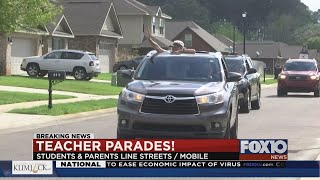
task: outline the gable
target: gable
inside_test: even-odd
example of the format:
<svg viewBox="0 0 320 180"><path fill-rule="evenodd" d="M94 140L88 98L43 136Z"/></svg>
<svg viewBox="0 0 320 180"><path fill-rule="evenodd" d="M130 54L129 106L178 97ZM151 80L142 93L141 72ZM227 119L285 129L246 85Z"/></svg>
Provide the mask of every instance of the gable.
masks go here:
<svg viewBox="0 0 320 180"><path fill-rule="evenodd" d="M65 17L66 16L62 16L60 20L52 33L53 36L59 36L70 37L74 37L73 31L71 29Z"/></svg>
<svg viewBox="0 0 320 180"><path fill-rule="evenodd" d="M120 38L122 38L122 32L119 20L118 19L115 9L113 4L112 3L105 18L105 20L102 26L100 33L100 35L105 36L112 36Z"/></svg>
<svg viewBox="0 0 320 180"><path fill-rule="evenodd" d="M110 13L106 19L106 21L105 21L103 26L103 30L108 30L114 32L115 30L115 28L113 24L112 18L110 17Z"/></svg>

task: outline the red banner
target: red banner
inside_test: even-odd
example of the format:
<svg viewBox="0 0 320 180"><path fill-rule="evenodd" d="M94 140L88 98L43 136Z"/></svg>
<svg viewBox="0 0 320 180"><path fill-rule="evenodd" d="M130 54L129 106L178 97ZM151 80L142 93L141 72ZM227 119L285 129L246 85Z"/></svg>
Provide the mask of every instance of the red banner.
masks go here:
<svg viewBox="0 0 320 180"><path fill-rule="evenodd" d="M239 152L239 147L240 143L239 140L176 140L119 140L97 139L69 140L63 139L33 139L33 152Z"/></svg>

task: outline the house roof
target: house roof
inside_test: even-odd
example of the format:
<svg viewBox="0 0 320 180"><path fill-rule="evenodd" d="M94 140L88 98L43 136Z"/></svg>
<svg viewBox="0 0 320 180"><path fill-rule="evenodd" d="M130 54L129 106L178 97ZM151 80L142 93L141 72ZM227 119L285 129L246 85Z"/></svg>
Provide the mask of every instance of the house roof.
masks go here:
<svg viewBox="0 0 320 180"><path fill-rule="evenodd" d="M170 21L172 22L166 22L166 38L169 39L173 40L181 33L186 29L188 28L198 35L198 36L206 42L207 42L209 46L210 46L217 51L223 52L227 51L228 47L229 46L227 46L212 35L198 25L192 21L184 21L176 22Z"/></svg>
<svg viewBox="0 0 320 180"><path fill-rule="evenodd" d="M226 45L226 46L231 47L233 46L233 40L232 40L227 37L223 35L217 34L213 34L213 36Z"/></svg>
<svg viewBox="0 0 320 180"><path fill-rule="evenodd" d="M72 30L65 16L66 15L61 14L55 18L53 22L49 23L46 27L49 33L49 35L53 36L66 37L70 38L74 38L74 35ZM56 29L60 26L63 27L63 30L60 30Z"/></svg>
<svg viewBox="0 0 320 180"><path fill-rule="evenodd" d="M113 0L64 0L63 5L64 9L64 13L66 17L69 21L71 27L75 35L94 35L111 37L118 38L122 38L122 32L113 3L110 2ZM114 32L106 30L101 30L108 16L112 16L114 20L113 23L115 26L115 30ZM109 13L113 11L115 13Z"/></svg>
<svg viewBox="0 0 320 180"><path fill-rule="evenodd" d="M165 48L166 48L173 44L173 42L163 37L157 36L152 36L154 37L153 39L160 47ZM151 48L150 44L147 39L144 38L143 42L140 44L140 48Z"/></svg>
<svg viewBox="0 0 320 180"><path fill-rule="evenodd" d="M161 12L161 10L160 6L149 6L142 3L136 0L115 0L114 2L118 15L148 15L157 16L157 15L160 9ZM161 17L168 19L172 19L171 17L163 13L161 13Z"/></svg>
<svg viewBox="0 0 320 180"><path fill-rule="evenodd" d="M268 41L247 41L246 44L246 54L253 58L282 58L286 59L293 58L298 58L303 46L295 45L288 45L284 43L280 42ZM236 46L236 52L239 54L243 54L243 43L237 43ZM308 50L309 52L309 58L316 58L317 56L317 51L315 50Z"/></svg>

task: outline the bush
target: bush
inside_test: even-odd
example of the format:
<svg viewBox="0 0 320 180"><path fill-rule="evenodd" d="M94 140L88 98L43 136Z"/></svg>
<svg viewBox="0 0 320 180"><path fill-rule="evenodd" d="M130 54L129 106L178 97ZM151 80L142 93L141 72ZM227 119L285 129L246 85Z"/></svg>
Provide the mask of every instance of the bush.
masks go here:
<svg viewBox="0 0 320 180"><path fill-rule="evenodd" d="M311 37L313 38L309 38L307 42L307 45L309 49L320 49L320 37Z"/></svg>
<svg viewBox="0 0 320 180"><path fill-rule="evenodd" d="M136 50L120 49L118 51L117 60L116 60L117 62L121 61L125 61L128 60L133 59L139 56L138 51Z"/></svg>

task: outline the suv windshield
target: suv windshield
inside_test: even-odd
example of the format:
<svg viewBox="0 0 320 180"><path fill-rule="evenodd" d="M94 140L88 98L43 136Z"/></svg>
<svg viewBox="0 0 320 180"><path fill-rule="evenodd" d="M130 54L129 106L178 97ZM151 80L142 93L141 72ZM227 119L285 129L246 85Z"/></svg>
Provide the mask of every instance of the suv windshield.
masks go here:
<svg viewBox="0 0 320 180"><path fill-rule="evenodd" d="M222 81L220 67L218 59L211 57L191 57L167 56L159 57L155 57L146 59L140 68L139 68L135 78L138 80L167 80L190 81L199 81L218 82Z"/></svg>
<svg viewBox="0 0 320 180"><path fill-rule="evenodd" d="M244 75L245 71L245 66L242 60L241 59L231 58L226 58L225 60L227 64L228 68L229 71L232 72L236 72L241 74Z"/></svg>
<svg viewBox="0 0 320 180"><path fill-rule="evenodd" d="M292 61L294 62L289 62L285 64L284 69L284 71L316 71L317 69L317 68L314 62L308 62L296 61Z"/></svg>

